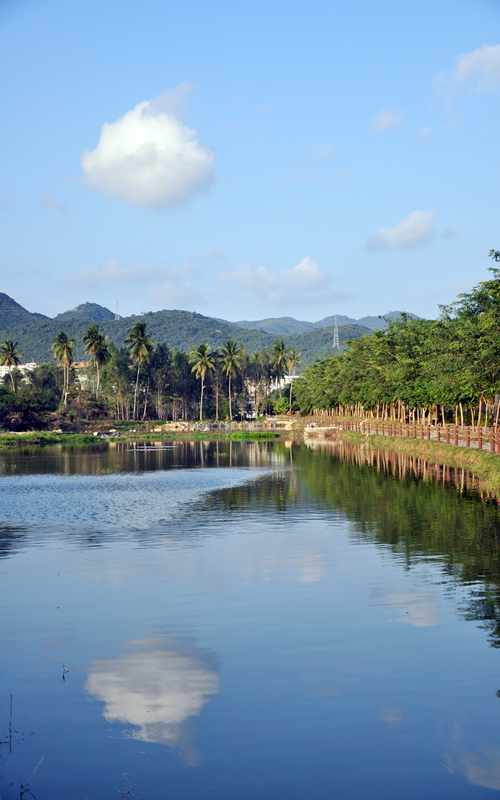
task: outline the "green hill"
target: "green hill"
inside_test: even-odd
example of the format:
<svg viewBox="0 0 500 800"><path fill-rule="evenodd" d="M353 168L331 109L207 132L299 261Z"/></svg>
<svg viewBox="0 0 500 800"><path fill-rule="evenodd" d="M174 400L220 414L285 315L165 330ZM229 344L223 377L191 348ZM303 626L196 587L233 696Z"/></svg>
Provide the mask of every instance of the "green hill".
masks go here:
<svg viewBox="0 0 500 800"><path fill-rule="evenodd" d="M249 353L273 346L278 335L258 330L246 329L234 324L192 312L177 310L164 310L115 320L113 313L97 304L86 303L53 319L29 312L6 295L0 295L0 300L7 298L0 306L0 341L11 338L17 341L23 362L40 362L52 360L51 344L61 329L76 343L76 360L84 359L83 337L89 325L96 321L109 339L119 346L124 344L128 330L138 321L145 321L148 331L154 342L165 342L169 347L188 350L200 343L208 342L213 348L220 347L230 338L240 342ZM303 366L332 351L333 329L328 327L282 337L288 347L293 347L302 354ZM372 333L367 328L357 325L340 325L339 338L341 344L348 338L353 338Z"/></svg>

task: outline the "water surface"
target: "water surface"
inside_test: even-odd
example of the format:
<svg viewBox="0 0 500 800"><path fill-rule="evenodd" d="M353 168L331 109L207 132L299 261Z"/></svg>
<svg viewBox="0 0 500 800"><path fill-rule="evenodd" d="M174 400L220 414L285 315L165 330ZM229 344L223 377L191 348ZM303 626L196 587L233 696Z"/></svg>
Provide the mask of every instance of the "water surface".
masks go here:
<svg viewBox="0 0 500 800"><path fill-rule="evenodd" d="M475 798L495 796L500 790L499 515L497 506L472 489L465 473L428 469L423 463L344 445L313 449L281 443L179 443L167 449L146 450L119 444L9 452L0 454L0 637L0 797L14 799L39 763L28 787L39 800L99 800L118 796L157 799L371 798ZM9 702L12 694L12 721L9 735Z"/></svg>

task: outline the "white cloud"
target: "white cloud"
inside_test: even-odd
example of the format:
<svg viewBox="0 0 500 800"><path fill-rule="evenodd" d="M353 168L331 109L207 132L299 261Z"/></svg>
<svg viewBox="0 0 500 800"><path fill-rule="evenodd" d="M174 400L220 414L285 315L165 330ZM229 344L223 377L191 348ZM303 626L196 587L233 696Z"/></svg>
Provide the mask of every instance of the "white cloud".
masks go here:
<svg viewBox="0 0 500 800"><path fill-rule="evenodd" d="M43 195L40 201L40 206L51 209L58 210L64 213L68 213L69 209L69 203L60 203L57 199L52 196L48 195Z"/></svg>
<svg viewBox="0 0 500 800"><path fill-rule="evenodd" d="M83 268L69 275L66 282L74 285L89 286L99 286L105 283L136 283L158 279L162 273L157 269L147 265L127 266L122 264L116 260L111 260L102 265L95 265L89 268Z"/></svg>
<svg viewBox="0 0 500 800"><path fill-rule="evenodd" d="M493 87L500 82L500 44L491 46L484 45L469 53L465 53L458 56L454 67L449 74L442 72L436 80L441 83L449 83L456 84L469 82L475 85L477 89L483 91Z"/></svg>
<svg viewBox="0 0 500 800"><path fill-rule="evenodd" d="M328 276L310 257L306 257L298 264L292 268L277 271L273 271L264 266L253 268L246 264L242 264L234 273L221 275L220 280L225 283L234 285L244 291L258 296L269 303L280 305L285 305L297 302L316 302L323 301L328 297L338 293L328 287Z"/></svg>
<svg viewBox="0 0 500 800"><path fill-rule="evenodd" d="M433 133L433 128L431 127L426 127L422 129L418 132L418 137L421 141L425 141L429 140Z"/></svg>
<svg viewBox="0 0 500 800"><path fill-rule="evenodd" d="M372 126L376 132L382 132L393 129L400 126L402 123L402 117L400 113L391 110L383 109L372 118Z"/></svg>
<svg viewBox="0 0 500 800"><path fill-rule="evenodd" d="M454 225L450 225L446 227L442 230L442 235L446 240L459 236L461 233L461 227Z"/></svg>
<svg viewBox="0 0 500 800"><path fill-rule="evenodd" d="M405 219L398 223L395 227L387 229L381 229L367 236L367 246L371 249L392 249L399 248L406 249L422 245L427 243L435 236L435 216L433 212L415 211L409 214Z"/></svg>
<svg viewBox="0 0 500 800"><path fill-rule="evenodd" d="M214 152L197 141L197 132L181 123L179 117L184 94L191 89L188 84L184 84L173 92L168 92L153 100L142 102L115 122L103 124L97 147L92 151L84 150L81 159L85 183L89 186L134 204L150 207L167 207L183 205L193 198L200 190L207 188L213 179L214 163Z"/></svg>
<svg viewBox="0 0 500 800"><path fill-rule="evenodd" d="M333 156L334 152L333 147L329 144L318 144L318 145L308 150L308 156L315 158L322 158L329 159Z"/></svg>
<svg viewBox="0 0 500 800"><path fill-rule="evenodd" d="M189 718L200 714L210 695L219 694L219 679L214 667L203 654L189 643L179 639L149 639L131 643L132 652L107 660L93 662L91 666L85 689L105 703L104 716L108 722L118 722L134 726L133 738L181 748L189 763L195 763L198 755L188 744L183 725Z"/></svg>
<svg viewBox="0 0 500 800"><path fill-rule="evenodd" d="M194 262L186 262L179 267L163 271L162 282L157 286L151 289L149 293L149 297L157 301L161 300L170 308L185 305L192 307L195 302L198 305L206 302L194 281L199 280L199 274Z"/></svg>
<svg viewBox="0 0 500 800"><path fill-rule="evenodd" d="M225 253L216 248L209 248L204 251L203 256L205 260L212 261L224 260L227 257Z"/></svg>

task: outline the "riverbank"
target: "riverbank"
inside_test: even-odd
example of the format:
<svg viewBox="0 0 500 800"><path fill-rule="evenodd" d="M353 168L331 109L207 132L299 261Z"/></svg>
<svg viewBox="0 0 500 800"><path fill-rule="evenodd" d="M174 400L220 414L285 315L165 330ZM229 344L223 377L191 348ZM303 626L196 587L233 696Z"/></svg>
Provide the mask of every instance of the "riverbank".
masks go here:
<svg viewBox="0 0 500 800"><path fill-rule="evenodd" d="M373 434L367 434L351 431L339 430L335 435L340 439L347 441L359 443L368 443L374 447L400 452L410 456L419 457L433 463L468 470L481 480L484 490L500 497L500 454L485 452L444 443L423 440L411 439L395 436L390 437Z"/></svg>
<svg viewBox="0 0 500 800"><path fill-rule="evenodd" d="M249 441L275 440L283 437L284 433L267 431L231 431L223 433L185 431L162 433L144 433L135 431L133 432L123 432L111 435L107 434L84 434L40 432L0 433L0 450L21 447L42 447L54 445L83 446L94 445L101 442L116 441L133 441L159 442L176 440L216 440Z"/></svg>

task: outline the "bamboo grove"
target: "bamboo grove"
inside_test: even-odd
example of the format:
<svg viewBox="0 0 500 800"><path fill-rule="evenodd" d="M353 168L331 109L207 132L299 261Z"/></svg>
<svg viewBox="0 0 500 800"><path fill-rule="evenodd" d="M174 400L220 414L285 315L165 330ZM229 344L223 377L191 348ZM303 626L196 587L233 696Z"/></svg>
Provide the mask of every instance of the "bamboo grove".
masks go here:
<svg viewBox="0 0 500 800"><path fill-rule="evenodd" d="M306 414L318 410L334 409L337 414L362 415L401 422L424 422L452 420L457 424L498 426L500 411L500 269L491 267L492 277L467 293L461 294L453 305L441 307L440 319L434 320L412 319L404 315L398 321L390 321L386 329L349 342L345 353L315 361L296 382L294 392L301 411ZM500 251L491 251L490 256L500 262Z"/></svg>
<svg viewBox="0 0 500 800"><path fill-rule="evenodd" d="M55 362L39 365L24 376L18 369L21 359L16 343L9 339L0 347L0 364L9 368L0 391L0 425L14 429L43 426L44 415L56 412L69 421L109 418L119 420L221 420L254 416L273 410L285 412L292 408L291 386L284 397L283 380L285 373L296 374L301 358L293 349L287 349L282 339L277 340L269 351L264 350L248 355L240 343L229 339L222 348L213 350L204 342L186 353L152 341L144 322L137 322L128 332L124 346L118 347L107 340L97 324L90 325L82 340L89 360L86 364L74 363L75 343L61 330L52 344Z"/></svg>

